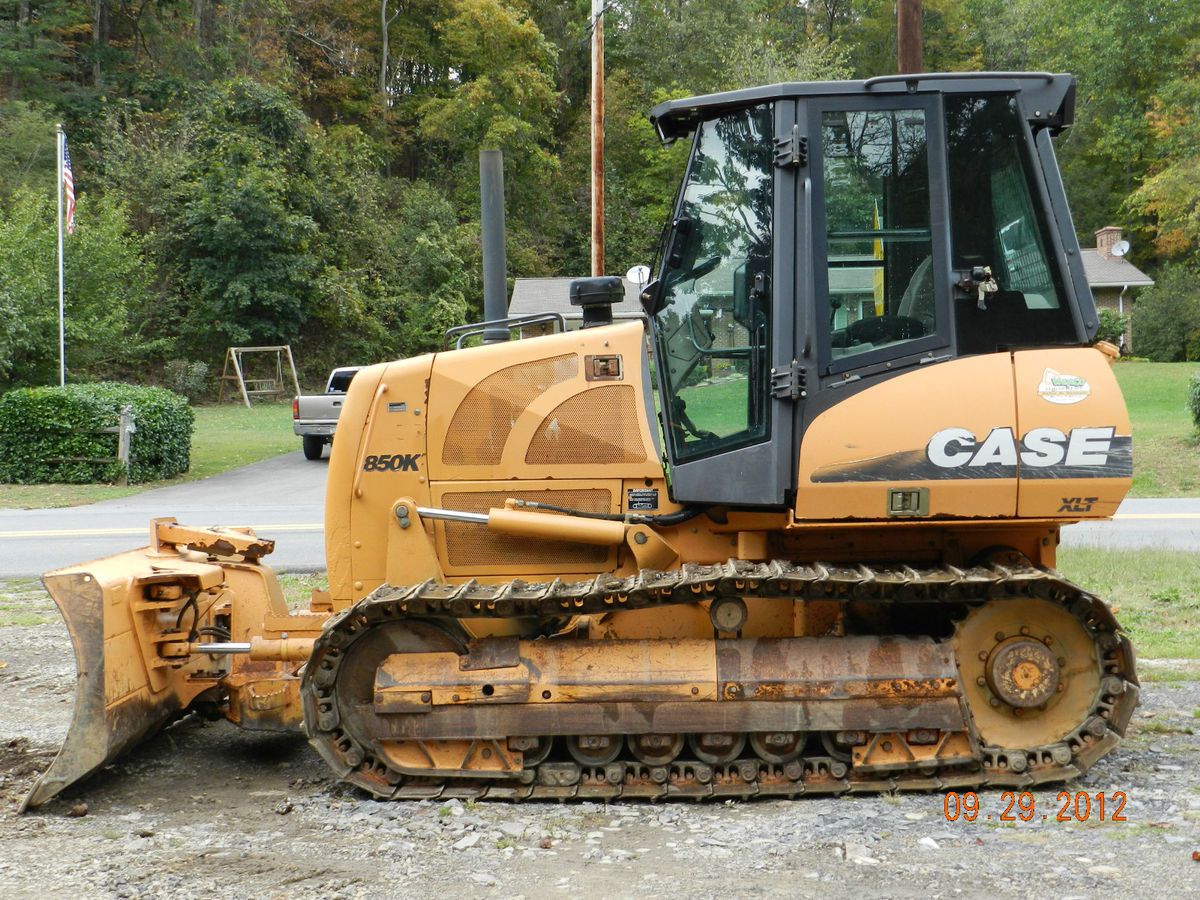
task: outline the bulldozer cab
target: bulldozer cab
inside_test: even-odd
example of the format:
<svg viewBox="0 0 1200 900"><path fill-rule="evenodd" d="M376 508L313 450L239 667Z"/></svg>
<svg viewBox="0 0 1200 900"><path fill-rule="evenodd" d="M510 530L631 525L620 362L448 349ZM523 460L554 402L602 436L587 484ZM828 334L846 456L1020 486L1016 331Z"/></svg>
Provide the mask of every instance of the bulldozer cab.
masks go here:
<svg viewBox="0 0 1200 900"><path fill-rule="evenodd" d="M662 141L693 137L688 169L657 262L657 277L642 297L652 325L658 386L675 500L777 507L790 501L804 429L817 415L861 390L910 370L954 358L1036 347L1086 345L1094 339L1097 323L1050 138L1072 122L1074 79L1036 72L890 76L856 82L789 84L668 102L650 113Z"/></svg>

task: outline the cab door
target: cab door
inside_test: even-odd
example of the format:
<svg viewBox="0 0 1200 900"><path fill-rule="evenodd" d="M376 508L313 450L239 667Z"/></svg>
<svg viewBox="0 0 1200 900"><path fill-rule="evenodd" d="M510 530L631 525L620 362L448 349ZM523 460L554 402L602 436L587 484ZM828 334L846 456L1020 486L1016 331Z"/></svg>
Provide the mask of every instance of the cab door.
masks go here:
<svg viewBox="0 0 1200 900"><path fill-rule="evenodd" d="M797 168L781 146L795 137L796 102L778 100L721 112L698 123L688 171L677 206L660 277L661 287L653 319L656 369L670 464L671 495L677 502L785 508L794 470L793 420L800 395L799 379L792 381L796 308L794 249L797 245Z"/></svg>
<svg viewBox="0 0 1200 900"><path fill-rule="evenodd" d="M944 128L940 94L840 97L807 101L805 114L810 146L812 266L800 276L807 280L812 300L801 338L818 376L803 412L797 480L796 516L808 519L943 515L1012 516L1016 507L1015 409L1010 358L1006 353L954 361L951 304L953 292Z"/></svg>

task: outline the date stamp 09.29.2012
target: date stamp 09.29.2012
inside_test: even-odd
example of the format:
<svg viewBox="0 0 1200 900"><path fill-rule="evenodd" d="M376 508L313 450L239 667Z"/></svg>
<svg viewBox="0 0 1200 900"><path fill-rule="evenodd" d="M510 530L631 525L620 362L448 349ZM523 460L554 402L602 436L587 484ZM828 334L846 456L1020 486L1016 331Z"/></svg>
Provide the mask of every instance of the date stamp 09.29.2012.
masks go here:
<svg viewBox="0 0 1200 900"><path fill-rule="evenodd" d="M1125 791L1089 793L1085 791L1059 791L1052 805L1047 809L1047 799L1040 801L1029 791L1018 792L1007 790L999 793L999 803L991 810L986 808L988 797L982 803L979 795L971 791L945 793L943 800L943 811L947 822L975 822L979 821L1020 822L1047 821L1060 822L1127 822L1125 807L1128 799Z"/></svg>

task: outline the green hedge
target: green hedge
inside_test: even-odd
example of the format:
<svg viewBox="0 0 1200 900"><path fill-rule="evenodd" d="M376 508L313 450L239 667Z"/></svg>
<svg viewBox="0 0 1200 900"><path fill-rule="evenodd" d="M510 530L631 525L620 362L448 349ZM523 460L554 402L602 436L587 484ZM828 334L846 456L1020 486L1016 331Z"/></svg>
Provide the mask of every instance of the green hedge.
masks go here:
<svg viewBox="0 0 1200 900"><path fill-rule="evenodd" d="M114 383L89 384L18 389L0 397L0 483L101 483L117 481L124 472L116 459L118 440L117 433L100 433L100 429L116 426L121 406L131 405L136 430L131 436L130 484L172 477L188 470L194 415L185 398L165 389ZM92 459L112 459L100 462L86 461Z"/></svg>

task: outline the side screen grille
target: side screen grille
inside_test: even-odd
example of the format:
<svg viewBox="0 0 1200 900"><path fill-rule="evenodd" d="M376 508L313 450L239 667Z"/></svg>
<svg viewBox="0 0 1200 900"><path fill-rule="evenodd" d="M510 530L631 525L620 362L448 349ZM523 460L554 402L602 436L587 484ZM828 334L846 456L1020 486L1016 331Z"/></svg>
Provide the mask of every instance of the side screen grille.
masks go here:
<svg viewBox="0 0 1200 900"><path fill-rule="evenodd" d="M647 455L642 443L634 388L629 385L608 385L587 390L565 401L550 413L542 423L529 447L525 461L529 464L568 464L584 462L600 464L643 462Z"/></svg>
<svg viewBox="0 0 1200 900"><path fill-rule="evenodd" d="M569 354L510 366L490 375L473 388L463 400L453 416L442 452L443 463L450 465L499 465L505 444L518 417L535 398L553 386L576 377L580 368L577 355Z"/></svg>

